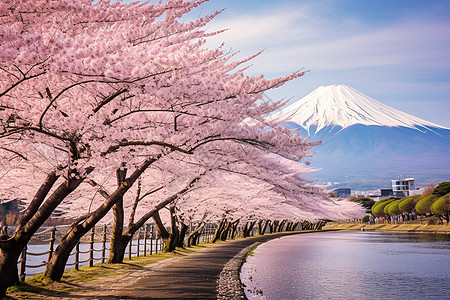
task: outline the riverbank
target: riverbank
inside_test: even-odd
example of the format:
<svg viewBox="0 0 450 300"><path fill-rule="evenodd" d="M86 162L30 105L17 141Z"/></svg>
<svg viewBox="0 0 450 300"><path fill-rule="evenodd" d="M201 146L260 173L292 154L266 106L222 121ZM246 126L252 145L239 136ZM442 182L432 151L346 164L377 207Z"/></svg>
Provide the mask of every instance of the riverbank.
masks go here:
<svg viewBox="0 0 450 300"><path fill-rule="evenodd" d="M324 226L323 229L338 230L358 230L373 231L396 232L407 232L430 233L437 233L450 234L450 225L432 225L416 223L390 224L373 224L369 225L365 223L343 223L331 222Z"/></svg>
<svg viewBox="0 0 450 300"><path fill-rule="evenodd" d="M239 277L239 270L247 252L258 244L277 238L289 235L311 232L312 231L300 231L269 234L242 239L230 240L213 244L205 244L189 249L180 249L171 254L163 253L145 257L139 257L121 264L114 265L100 264L93 268L83 268L79 271L70 271L65 273L62 282L43 284L36 280L28 280L24 289L14 287L8 291L9 299L78 299L82 298L95 299L237 299L243 298ZM155 260L149 263L149 259Z"/></svg>

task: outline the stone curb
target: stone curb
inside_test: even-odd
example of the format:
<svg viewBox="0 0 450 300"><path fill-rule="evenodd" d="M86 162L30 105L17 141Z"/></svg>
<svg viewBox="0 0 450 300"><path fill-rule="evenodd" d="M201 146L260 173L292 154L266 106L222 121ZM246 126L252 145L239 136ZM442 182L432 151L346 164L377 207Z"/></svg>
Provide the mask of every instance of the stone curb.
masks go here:
<svg viewBox="0 0 450 300"><path fill-rule="evenodd" d="M256 242L243 249L230 260L226 264L221 272L217 281L218 285L218 294L217 299L223 300L234 299L247 299L244 292L240 278L240 273L242 265L245 261L245 257L250 250L260 245L262 242Z"/></svg>

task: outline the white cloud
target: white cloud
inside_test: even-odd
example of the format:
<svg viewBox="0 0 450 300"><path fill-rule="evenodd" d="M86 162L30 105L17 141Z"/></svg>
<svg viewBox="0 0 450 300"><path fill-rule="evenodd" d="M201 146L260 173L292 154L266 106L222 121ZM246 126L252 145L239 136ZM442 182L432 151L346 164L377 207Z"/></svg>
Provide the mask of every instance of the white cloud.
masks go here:
<svg viewBox="0 0 450 300"><path fill-rule="evenodd" d="M448 56L450 45L450 25L430 22L426 20L420 20L389 24L381 28L372 26L353 19L343 21L331 20L309 6L294 7L287 12L276 7L271 10L225 18L213 22L213 29L224 28L230 28L230 30L212 40L213 44L220 44L225 41L225 45L239 51L246 57L265 48L263 56L254 62L258 62L256 72L289 72L304 66L315 71L338 70L385 66L404 66L408 68L450 68L450 62Z"/></svg>
<svg viewBox="0 0 450 300"><path fill-rule="evenodd" d="M225 42L225 46L239 52L238 58L246 57L264 49L263 54L252 61L253 65L249 72L256 74L264 74L270 77L284 75L305 67L311 71L306 76L270 93L273 98L293 97L299 99L321 85L338 84L347 84L382 102L414 115L445 126L450 126L447 113L450 108L450 76L450 21L417 14L412 17L400 17L396 20L385 21L380 20L372 24L357 16L345 15L336 15L332 8L319 1L300 5L291 1L289 5L280 6L279 2L270 7L265 6L263 9L234 12L230 9L211 23L211 30L230 28L227 32L212 39L210 46L217 46Z"/></svg>

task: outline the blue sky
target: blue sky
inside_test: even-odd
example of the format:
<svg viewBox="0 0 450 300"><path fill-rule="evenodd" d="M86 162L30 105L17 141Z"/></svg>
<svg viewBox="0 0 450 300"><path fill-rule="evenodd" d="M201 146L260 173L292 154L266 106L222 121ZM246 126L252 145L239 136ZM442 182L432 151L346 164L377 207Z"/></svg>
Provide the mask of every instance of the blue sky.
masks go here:
<svg viewBox="0 0 450 300"><path fill-rule="evenodd" d="M269 94L273 98L288 98L292 101L298 100L321 85L346 84L386 104L416 116L450 128L450 1L444 0L313 0L210 0L195 11L195 16L204 15L220 9L226 10L209 24L209 30L228 28L228 31L212 39L208 45L217 46L224 42L226 47L239 52L239 57L246 57L264 49L263 54L255 59L248 74L253 75L265 74L269 78L291 73L303 68L309 71L306 75Z"/></svg>

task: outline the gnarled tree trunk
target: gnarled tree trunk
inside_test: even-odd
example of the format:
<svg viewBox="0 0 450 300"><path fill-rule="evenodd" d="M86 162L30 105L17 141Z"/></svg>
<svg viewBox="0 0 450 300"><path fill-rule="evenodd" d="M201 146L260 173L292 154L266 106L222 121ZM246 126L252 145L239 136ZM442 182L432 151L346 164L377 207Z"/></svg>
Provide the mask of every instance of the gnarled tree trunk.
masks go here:
<svg viewBox="0 0 450 300"><path fill-rule="evenodd" d="M55 172L49 174L42 184L29 205L22 215L18 225L13 235L9 237L6 232L3 232L0 242L0 298L6 294L6 289L18 282L18 277L17 262L21 253L33 235L50 216L57 206L72 192L80 185L84 178L79 176L76 170L70 170L66 180L61 183L45 201L45 199L59 177Z"/></svg>
<svg viewBox="0 0 450 300"><path fill-rule="evenodd" d="M225 225L223 229L221 234L220 235L220 239L223 241L225 241L228 237L229 230L231 225L231 222L227 221L225 221Z"/></svg>
<svg viewBox="0 0 450 300"><path fill-rule="evenodd" d="M198 244L198 240L200 235L203 230L204 226L204 223L202 222L200 223L199 223L194 231L190 233L187 239L187 245L188 247L197 245Z"/></svg>
<svg viewBox="0 0 450 300"><path fill-rule="evenodd" d="M7 288L16 284L19 282L17 263L21 253L26 243L16 243L10 242L4 245L6 246L0 248L0 295L0 299L3 299L3 296L5 296Z"/></svg>
<svg viewBox="0 0 450 300"><path fill-rule="evenodd" d="M104 201L102 205L89 215L85 220L79 220L83 222L72 227L63 238L56 249L45 270L43 276L56 281L60 280L64 272L64 269L71 251L79 241L81 237L94 227L111 209L115 203L121 199L139 177L156 159L150 159L143 162L130 176L130 177L123 181L121 185Z"/></svg>
<svg viewBox="0 0 450 300"><path fill-rule="evenodd" d="M112 232L110 242L110 250L108 259L107 263L121 263L123 260L126 247L132 236L130 237L128 236L124 237L123 234L124 217L123 200L123 196L121 196L118 201L114 204L113 208L113 213L114 219L112 228ZM117 186L120 187L120 186L126 178L126 169L123 170L119 169L116 172L117 182Z"/></svg>
<svg viewBox="0 0 450 300"><path fill-rule="evenodd" d="M250 236L254 227L254 226L256 223L256 221L252 221L254 222L247 222L244 229L243 237L245 238Z"/></svg>
<svg viewBox="0 0 450 300"><path fill-rule="evenodd" d="M217 242L220 238L223 230L226 223L227 222L225 218L223 218L220 222L217 228L216 229L214 236L211 242L213 243Z"/></svg>
<svg viewBox="0 0 450 300"><path fill-rule="evenodd" d="M187 231L189 227L186 224L182 223L180 228L179 231L180 232L176 247L180 247L180 248L184 247L184 242Z"/></svg>
<svg viewBox="0 0 450 300"><path fill-rule="evenodd" d="M235 239L237 231L237 230L240 220L237 220L233 222L231 226L232 231L231 234L231 238L234 239Z"/></svg>

